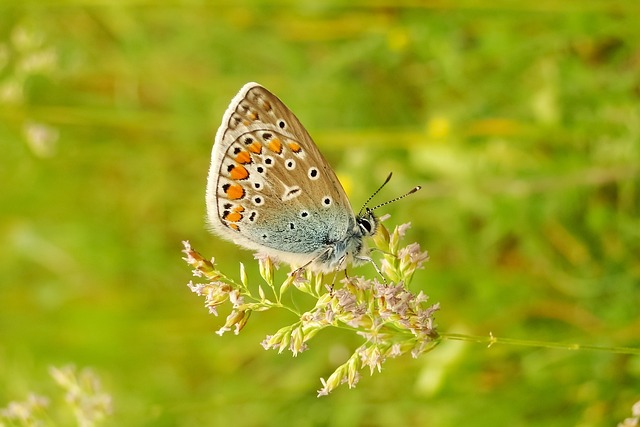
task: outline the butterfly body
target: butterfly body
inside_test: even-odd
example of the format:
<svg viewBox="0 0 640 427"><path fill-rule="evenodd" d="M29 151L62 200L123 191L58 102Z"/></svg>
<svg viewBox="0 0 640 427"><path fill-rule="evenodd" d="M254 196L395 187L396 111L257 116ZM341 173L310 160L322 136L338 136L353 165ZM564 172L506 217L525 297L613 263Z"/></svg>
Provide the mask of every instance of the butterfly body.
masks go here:
<svg viewBox="0 0 640 427"><path fill-rule="evenodd" d="M241 246L295 266L321 272L329 272L344 269L349 264L360 264L368 259L368 251L362 239L375 233L377 221L370 209L362 215L356 216L337 177L318 149L306 130L292 112L273 94L257 83L247 83L233 99L224 115L213 146L206 196L208 225L219 235Z"/></svg>

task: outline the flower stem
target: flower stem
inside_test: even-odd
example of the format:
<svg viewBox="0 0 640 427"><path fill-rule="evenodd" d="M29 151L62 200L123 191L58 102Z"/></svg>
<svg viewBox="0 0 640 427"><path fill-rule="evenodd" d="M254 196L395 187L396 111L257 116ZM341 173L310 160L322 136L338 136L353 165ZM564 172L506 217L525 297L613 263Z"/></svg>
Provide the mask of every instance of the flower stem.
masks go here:
<svg viewBox="0 0 640 427"><path fill-rule="evenodd" d="M489 348L495 344L502 344L520 346L548 348L554 348L568 350L581 350L604 351L612 353L636 355L640 355L640 348L636 348L615 346L607 346L587 345L576 343L561 343L544 341L507 338L503 338L497 337L490 333L489 336L478 336L448 333L440 333L441 340L451 340L472 342L481 343L486 343Z"/></svg>

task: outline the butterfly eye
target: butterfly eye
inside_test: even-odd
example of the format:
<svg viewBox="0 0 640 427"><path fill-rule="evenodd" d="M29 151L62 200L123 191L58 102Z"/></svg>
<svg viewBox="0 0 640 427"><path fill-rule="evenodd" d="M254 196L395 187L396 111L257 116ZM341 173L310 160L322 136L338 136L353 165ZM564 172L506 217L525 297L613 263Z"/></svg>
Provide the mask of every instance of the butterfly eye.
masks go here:
<svg viewBox="0 0 640 427"><path fill-rule="evenodd" d="M319 175L319 172L317 168L313 167L310 167L308 171L308 177L313 180L314 180L318 179Z"/></svg>
<svg viewBox="0 0 640 427"><path fill-rule="evenodd" d="M282 129L284 129L286 126L286 124L284 120L279 120L278 122L278 126Z"/></svg>
<svg viewBox="0 0 640 427"><path fill-rule="evenodd" d="M330 206L332 204L332 200L329 196L325 196L322 201L323 205L326 207Z"/></svg>
<svg viewBox="0 0 640 427"><path fill-rule="evenodd" d="M374 234L377 228L377 220L372 211L368 210L365 217L357 217L356 221L364 236L370 236Z"/></svg>
<svg viewBox="0 0 640 427"><path fill-rule="evenodd" d="M261 166L257 166L256 169L257 172L261 174L263 174L265 171L264 167Z"/></svg>
<svg viewBox="0 0 640 427"><path fill-rule="evenodd" d="M264 204L264 199L260 196L256 196L252 198L253 203L257 206L260 206Z"/></svg>
<svg viewBox="0 0 640 427"><path fill-rule="evenodd" d="M286 169L291 170L295 169L296 164L294 160L290 159L286 161L285 164Z"/></svg>
<svg viewBox="0 0 640 427"><path fill-rule="evenodd" d="M259 182L254 182L253 185L256 190L258 190L262 189L262 184Z"/></svg>
<svg viewBox="0 0 640 427"><path fill-rule="evenodd" d="M254 222L257 216L257 212L256 211L252 211L248 218L250 222Z"/></svg>
<svg viewBox="0 0 640 427"><path fill-rule="evenodd" d="M273 158L270 156L264 156L264 160L263 161L265 165L269 167L273 166L274 162Z"/></svg>
<svg viewBox="0 0 640 427"><path fill-rule="evenodd" d="M371 223L366 219L361 219L358 225L359 225L361 229L366 233L364 234L370 234L372 229Z"/></svg>
<svg viewBox="0 0 640 427"><path fill-rule="evenodd" d="M305 218L309 216L309 212L305 210L304 210L300 212L300 216L301 218Z"/></svg>

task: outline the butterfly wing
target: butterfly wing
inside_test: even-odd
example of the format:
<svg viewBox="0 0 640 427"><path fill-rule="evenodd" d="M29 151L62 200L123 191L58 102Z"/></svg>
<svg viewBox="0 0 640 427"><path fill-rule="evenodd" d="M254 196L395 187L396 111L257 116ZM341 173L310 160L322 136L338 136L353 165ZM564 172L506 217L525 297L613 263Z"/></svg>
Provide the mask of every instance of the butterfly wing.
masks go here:
<svg viewBox="0 0 640 427"><path fill-rule="evenodd" d="M257 83L247 83L233 99L225 114L214 143L206 193L208 223L217 234L247 248L259 251L293 264L302 264L311 260L328 245L345 241L355 226L355 217L342 186L306 130L292 112L274 95Z"/></svg>

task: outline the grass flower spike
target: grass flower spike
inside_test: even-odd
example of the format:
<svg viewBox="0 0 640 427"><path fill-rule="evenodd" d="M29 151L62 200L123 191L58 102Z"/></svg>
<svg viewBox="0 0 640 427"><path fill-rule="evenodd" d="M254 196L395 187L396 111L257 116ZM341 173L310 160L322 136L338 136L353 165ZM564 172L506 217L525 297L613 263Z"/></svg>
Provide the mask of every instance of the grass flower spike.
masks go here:
<svg viewBox="0 0 640 427"><path fill-rule="evenodd" d="M0 409L0 427L21 426L28 427L63 426L74 425L80 427L96 427L102 424L112 417L113 409L112 396L104 390L100 379L92 369L86 368L80 370L71 365L60 367L51 367L48 372L58 386L60 395L44 396L31 392L24 401L12 401L5 407Z"/></svg>
<svg viewBox="0 0 640 427"><path fill-rule="evenodd" d="M368 369L371 374L381 371L382 365L387 359L409 353L415 358L431 349L440 341L432 314L439 309L438 304L428 305L428 297L421 291L415 295L408 287L416 270L422 268L429 256L416 242L402 247L401 242L410 224L397 226L391 234L382 225L374 240L377 247L383 254L380 268L383 277L368 278L356 276L344 277L337 285L329 284L323 275L297 271L287 276L282 283L277 283L274 263L267 257L258 257L262 283L251 287L243 265L240 263L240 281L234 281L217 269L213 260L209 261L192 249L188 242L184 242L185 261L194 268L194 276L204 279L204 283L189 283L190 290L205 298L205 305L213 315L217 315L217 307L229 301L232 309L224 324L217 332L221 335L229 330L238 334L247 322L252 312L280 308L294 313L299 320L267 336L261 343L265 349L274 349L281 353L287 349L295 356L308 348L310 340L321 330L331 327L350 330L362 338L363 342L345 362L326 379L321 379L322 386L318 392L319 396L326 395L344 382L351 388L357 384L361 369ZM302 312L297 306L283 304L283 295L294 290L311 296L315 301L315 305Z"/></svg>

